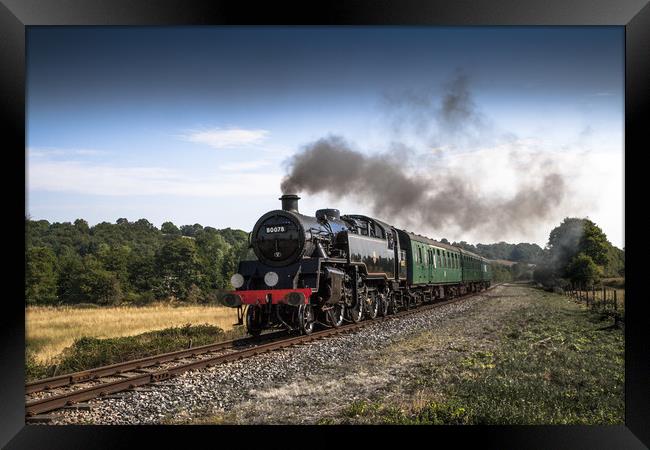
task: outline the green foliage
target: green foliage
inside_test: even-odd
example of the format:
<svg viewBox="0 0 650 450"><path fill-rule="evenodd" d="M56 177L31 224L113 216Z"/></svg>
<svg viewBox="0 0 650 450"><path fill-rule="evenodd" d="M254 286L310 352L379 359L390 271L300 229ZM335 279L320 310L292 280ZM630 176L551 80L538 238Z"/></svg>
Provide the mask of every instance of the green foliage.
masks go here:
<svg viewBox="0 0 650 450"><path fill-rule="evenodd" d="M104 339L85 337L75 340L72 346L65 349L54 366L39 365L31 354L26 354L26 379L34 379L53 376L55 369L57 374L61 374L75 372L134 359L142 358L156 354L165 353L208 344L222 340L226 336L221 328L211 325L192 325L188 324L182 327L175 327L143 333L139 335Z"/></svg>
<svg viewBox="0 0 650 450"><path fill-rule="evenodd" d="M619 277L624 276L625 272L625 252L622 250L610 245L607 251L607 261L604 267L604 276L609 277Z"/></svg>
<svg viewBox="0 0 650 450"><path fill-rule="evenodd" d="M180 229L175 225L171 222L164 222L161 226L161 231L163 234L176 235L180 235L181 233Z"/></svg>
<svg viewBox="0 0 650 450"><path fill-rule="evenodd" d="M162 281L159 285L157 294L161 297L168 298L186 299L191 285L200 283L199 263L196 246L193 240L182 237L171 239L166 241L156 254L155 259L157 277Z"/></svg>
<svg viewBox="0 0 650 450"><path fill-rule="evenodd" d="M496 264L492 264L493 282L495 283L512 281L513 279L512 270L511 272L510 268L504 265L495 263Z"/></svg>
<svg viewBox="0 0 650 450"><path fill-rule="evenodd" d="M50 248L44 247L32 247L27 250L26 258L25 283L25 298L26 304L46 303L47 304L55 303L57 300L57 284L58 278L56 270L56 257Z"/></svg>
<svg viewBox="0 0 650 450"><path fill-rule="evenodd" d="M583 286L591 286L597 282L602 275L602 269L594 262L592 258L584 253L580 253L574 257L565 269L565 273L569 280L575 283L578 283Z"/></svg>
<svg viewBox="0 0 650 450"><path fill-rule="evenodd" d="M480 243L475 246L463 241L459 242L454 242L453 245L458 246L464 249L475 253L490 259L501 259L505 260L529 263L536 263L542 260L543 254L543 249L536 244L525 243L513 244L502 242L491 244L482 244Z"/></svg>
<svg viewBox="0 0 650 450"><path fill-rule="evenodd" d="M453 400L447 403L431 401L427 402L423 407L412 410L407 410L391 405L385 405L377 402L355 401L349 407L344 410L343 415L348 418L363 423L367 422L363 418L369 418L371 423L379 423L389 425L462 425L471 423L471 417L466 407Z"/></svg>
<svg viewBox="0 0 650 450"><path fill-rule="evenodd" d="M239 258L247 251L248 235L245 231L229 229L219 230L197 224L178 227L171 222L165 222L160 230L144 218L131 223L125 218L120 218L114 224L103 222L91 227L82 218L70 223L50 223L44 220L34 221L26 219L26 273L25 294L27 304L76 304L80 303L113 304L124 302L131 304L143 304L155 300L173 299L191 302L205 302L214 300L214 290L227 288L229 278L236 269Z"/></svg>
<svg viewBox="0 0 650 450"><path fill-rule="evenodd" d="M595 282L602 276L607 276L611 277L624 276L624 252L612 245L599 227L589 219L573 218L565 218L562 223L551 231L543 263L537 268L534 276L535 280L547 286L551 286L557 284L560 278L588 284Z"/></svg>

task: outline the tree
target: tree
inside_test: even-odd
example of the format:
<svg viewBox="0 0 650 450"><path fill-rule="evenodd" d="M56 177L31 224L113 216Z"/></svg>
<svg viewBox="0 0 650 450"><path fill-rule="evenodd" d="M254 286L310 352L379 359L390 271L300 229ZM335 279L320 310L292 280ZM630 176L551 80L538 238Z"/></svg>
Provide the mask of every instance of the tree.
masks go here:
<svg viewBox="0 0 650 450"><path fill-rule="evenodd" d="M562 272L572 258L578 253L580 240L583 234L584 228L584 219L574 218L565 218L562 223L551 231L548 244L549 255L551 262L558 270Z"/></svg>
<svg viewBox="0 0 650 450"><path fill-rule="evenodd" d="M168 222L164 222L161 227L161 231L163 234L174 235L180 235L181 233L178 227L171 222L169 220Z"/></svg>
<svg viewBox="0 0 650 450"><path fill-rule="evenodd" d="M180 227L180 230L183 236L192 237L198 236L196 235L203 230L203 227L199 224L197 223L193 225L184 225Z"/></svg>
<svg viewBox="0 0 650 450"><path fill-rule="evenodd" d="M101 263L92 255L87 255L82 258L75 254L65 254L62 259L58 290L59 299L66 303L94 303L106 305L119 303L123 295L119 281L116 275L102 268Z"/></svg>
<svg viewBox="0 0 650 450"><path fill-rule="evenodd" d="M579 245L579 251L584 253L592 259L598 265L603 266L607 264L608 248L612 246L607 239L606 235L602 231L596 224L586 218L584 221L583 233Z"/></svg>
<svg viewBox="0 0 650 450"><path fill-rule="evenodd" d="M200 266L195 243L191 240L180 237L168 241L162 246L156 256L156 267L158 275L161 279L162 284L159 289L159 294L164 297L173 297L181 299L185 299L192 284L200 285Z"/></svg>
<svg viewBox="0 0 650 450"><path fill-rule="evenodd" d="M230 245L228 245L223 237L219 235L216 229L207 226L202 232L198 234L195 241L197 249L204 275L202 287L204 291L225 287L227 278L223 275L223 266L232 250Z"/></svg>
<svg viewBox="0 0 650 450"><path fill-rule="evenodd" d="M97 257L101 263L103 269L113 273L120 282L121 287L126 288L129 280L128 267L128 262L131 251L130 247L126 245L121 245L110 247L106 244L102 242L97 253Z"/></svg>
<svg viewBox="0 0 650 450"><path fill-rule="evenodd" d="M551 262L554 266L557 273L562 276L569 278L569 265L576 256L581 253L590 258L593 263L603 266L608 262L607 256L609 247L611 246L602 230L594 223L588 219L572 218L565 218L561 225L552 230L550 234L548 247ZM584 258L580 258L580 260L584 262Z"/></svg>
<svg viewBox="0 0 650 450"><path fill-rule="evenodd" d="M51 304L57 302L57 282L58 278L56 270L56 257L50 248L42 247L32 247L27 250L25 276L25 298L26 304Z"/></svg>
<svg viewBox="0 0 650 450"><path fill-rule="evenodd" d="M83 271L78 280L79 284L79 290L83 297L84 301L104 305L112 305L120 303L123 295L119 280L115 274L102 268L101 264L93 255L89 255L83 258Z"/></svg>
<svg viewBox="0 0 650 450"><path fill-rule="evenodd" d="M80 219L76 219L74 223L75 228L80 231L80 232L85 234L89 234L90 229L88 224L86 220Z"/></svg>
<svg viewBox="0 0 650 450"><path fill-rule="evenodd" d="M81 258L78 254L68 250L59 256L59 273L57 289L57 295L60 301L64 303L77 303L85 301L82 293L80 289L80 279L84 270Z"/></svg>
<svg viewBox="0 0 650 450"><path fill-rule="evenodd" d="M91 227L82 219L69 222L51 224L46 220L32 221L27 217L25 222L26 258L26 299L30 302L55 302L72 303L87 302L112 304L126 299L133 302L147 301L168 296L187 299L207 299L216 289L225 287L248 243L248 233L228 228L223 230L197 224L183 226L184 231L193 238L181 237L181 230L171 222L166 222L160 230L145 218L132 222L120 217L115 223L103 222Z"/></svg>
<svg viewBox="0 0 650 450"><path fill-rule="evenodd" d="M161 280L156 269L154 256L138 254L132 252L129 259L128 264L129 284L136 292L141 293L156 291L160 291L159 286L161 286Z"/></svg>
<svg viewBox="0 0 650 450"><path fill-rule="evenodd" d="M574 283L578 283L583 286L591 286L598 281L602 273L602 269L594 262L592 258L584 253L580 253L574 257L566 268L566 274L568 279Z"/></svg>

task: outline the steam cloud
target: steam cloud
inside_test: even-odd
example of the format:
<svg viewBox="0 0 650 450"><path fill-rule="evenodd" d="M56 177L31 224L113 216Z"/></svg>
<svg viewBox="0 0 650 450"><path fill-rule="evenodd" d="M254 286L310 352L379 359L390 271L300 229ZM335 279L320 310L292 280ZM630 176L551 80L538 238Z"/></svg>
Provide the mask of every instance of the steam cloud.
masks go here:
<svg viewBox="0 0 650 450"><path fill-rule="evenodd" d="M332 135L307 145L289 160L290 170L281 185L283 193L326 193L336 198L348 198L362 201L370 206L375 217L422 232L424 228L438 230L452 225L461 231L480 230L498 240L509 231L526 232L529 228L551 218L566 195L567 183L560 171L554 169L552 161L540 154L522 154L513 145L509 154L511 166L522 169L522 178L511 181L517 184L515 193L506 198L480 192L471 170L449 170L430 158L421 158L402 144L393 144L392 151L381 154L366 155L356 150L342 137ZM493 138L495 134L487 119L477 110L468 87L467 77L458 73L445 87L446 91L437 101L432 94L408 92L400 96L389 96L386 104L394 118L397 131L406 126L411 126L432 143L450 142L459 143ZM506 135L505 142L514 140L512 135Z"/></svg>

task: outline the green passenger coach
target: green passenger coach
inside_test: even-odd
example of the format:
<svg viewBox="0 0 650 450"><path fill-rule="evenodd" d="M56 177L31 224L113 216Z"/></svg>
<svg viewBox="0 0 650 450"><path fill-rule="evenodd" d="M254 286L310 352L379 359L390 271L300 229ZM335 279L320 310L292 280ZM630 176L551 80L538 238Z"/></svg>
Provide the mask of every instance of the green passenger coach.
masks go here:
<svg viewBox="0 0 650 450"><path fill-rule="evenodd" d="M454 246L442 243L423 236L402 230L397 230L400 246L406 259L407 267L406 280L409 285L425 287L429 286L439 288L441 297L462 294L466 292L473 291L478 287L489 286L492 276L489 261L481 256Z"/></svg>

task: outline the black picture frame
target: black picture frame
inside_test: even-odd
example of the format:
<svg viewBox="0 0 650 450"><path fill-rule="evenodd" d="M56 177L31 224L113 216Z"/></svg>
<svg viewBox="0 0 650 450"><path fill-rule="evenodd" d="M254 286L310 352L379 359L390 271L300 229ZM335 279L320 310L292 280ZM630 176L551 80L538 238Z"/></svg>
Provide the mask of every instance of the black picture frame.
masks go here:
<svg viewBox="0 0 650 450"><path fill-rule="evenodd" d="M447 0L354 0L323 3L174 0L145 1L110 0L0 0L0 88L4 117L5 156L9 157L4 174L9 183L5 190L11 228L4 237L9 241L18 241L6 259L16 274L4 272L4 277L11 289L5 300L2 327L0 395L1 403L0 443L8 448L111 448L132 447L143 438L166 446L187 444L188 439L223 445L227 442L248 446L253 436L259 443L337 447L388 435L407 438L404 443L424 442L426 446L439 445L441 438L456 446L475 440L483 448L643 448L650 445L649 407L650 353L646 344L648 310L642 294L644 253L641 236L634 226L635 212L644 210L643 179L643 117L648 116L650 45L650 7L647 0L507 0L493 1ZM612 25L625 27L626 80L625 95L625 192L630 200L639 190L639 202L629 201L625 210L626 266L626 331L625 426L419 427L311 427L291 428L259 427L65 426L24 426L24 304L17 300L24 294L24 275L16 261L24 260L24 245L15 236L24 235L26 190L19 194L15 187L21 183L25 186L25 125L25 27L47 25L262 25L386 25L505 26Z"/></svg>

